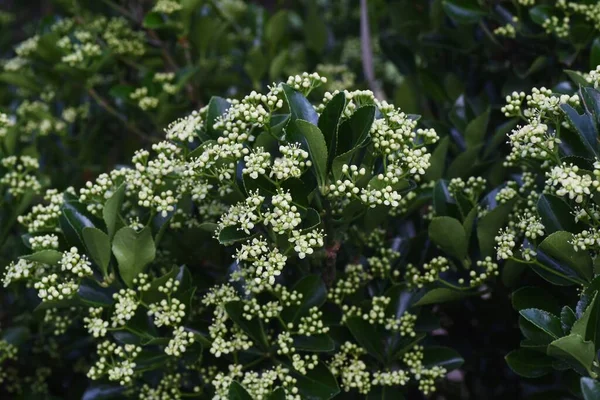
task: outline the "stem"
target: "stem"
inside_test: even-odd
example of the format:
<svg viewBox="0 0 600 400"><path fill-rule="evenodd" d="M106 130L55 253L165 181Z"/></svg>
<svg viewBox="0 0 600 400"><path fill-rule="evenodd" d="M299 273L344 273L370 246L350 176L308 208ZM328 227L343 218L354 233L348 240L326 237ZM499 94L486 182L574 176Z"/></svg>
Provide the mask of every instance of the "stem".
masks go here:
<svg viewBox="0 0 600 400"><path fill-rule="evenodd" d="M385 100L386 97L375 78L373 62L373 53L371 44L370 29L369 24L367 0L360 0L360 20L361 42L362 64L365 78L370 88L378 99Z"/></svg>
<svg viewBox="0 0 600 400"><path fill-rule="evenodd" d="M155 138L148 136L136 127L129 122L125 116L120 113L113 107L92 88L87 90L90 95L98 104L101 107L106 111L114 116L118 119L125 124L126 128L139 137L145 141L151 142L155 142L159 141Z"/></svg>

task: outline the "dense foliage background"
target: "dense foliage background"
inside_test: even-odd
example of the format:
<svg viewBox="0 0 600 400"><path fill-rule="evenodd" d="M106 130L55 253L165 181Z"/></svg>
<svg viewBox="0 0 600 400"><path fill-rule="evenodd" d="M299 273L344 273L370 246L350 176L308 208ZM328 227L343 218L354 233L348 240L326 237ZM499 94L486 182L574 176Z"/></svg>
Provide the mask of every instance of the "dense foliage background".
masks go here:
<svg viewBox="0 0 600 400"><path fill-rule="evenodd" d="M410 115L395 128L418 132L410 121L419 114L418 128L434 131L436 139L402 141L403 146L426 149L428 170L407 175L395 189L405 197L399 211L347 211L352 223L336 225L339 211L348 204L324 194L331 183L340 192L334 158L346 155L331 148L325 155L326 172L301 184L319 189L324 198L309 196L290 183L291 192L308 198L305 206L317 211L318 225L304 214L303 229L323 225L326 235L324 252L316 251L313 264L296 259L299 271L317 271L323 282L304 285L330 288L344 273L344 264L389 265L389 271L373 278L351 302L363 308L384 294L398 303L397 317L414 305L419 319L415 329L426 345L446 347L433 358L452 372L436 383L437 391L428 397L444 399L525 399L600 398L600 389L591 382L587 393L581 375L597 379L597 345L597 248L588 243L589 254L570 250L573 237L594 242L597 226L595 188L599 114L598 75L583 75L600 64L600 10L596 1L492 0L313 0L291 1L191 0L171 1L113 0L50 0L37 3L5 2L0 5L0 111L9 117L0 124L1 157L7 161L0 166L0 271L10 271L9 263L34 250L28 241L39 205L54 202L44 189L68 190L64 201L103 235L113 236L106 221L98 223L86 213L93 210L78 191L89 181L129 163L135 152L159 144L168 133L185 154L209 147L227 128L213 129L217 116L253 91L273 94L274 83L308 70L328 79L303 92L320 113L332 102L324 93L350 90L362 116L347 119L351 133L386 114L384 105L356 90L367 90ZM0 332L4 342L19 348L18 357L11 357L11 348L0 347L0 394L9 398L105 398L125 396L114 382L90 381L85 375L95 356L96 344L81 323L73 328L70 323L87 315L88 299L82 296L85 313L62 307L46 313L32 284L4 288L0 310ZM178 277L191 304L205 311L198 300L229 271L231 253L210 237L214 226L198 225L191 233L167 232L152 260L175 259L192 270L193 279L167 265L152 265L152 277ZM538 124L546 126L541 138L563 130L563 144L547 159L528 147L524 154L507 135ZM390 270L403 271L416 264L416 277L437 256L450 259L451 271L432 262L436 282L399 288ZM495 237L501 228L525 249L535 249L540 265L529 265L527 257L500 257ZM110 289L131 288L131 279L115 272L122 263L113 243L100 282ZM170 123L206 106L193 139L177 137ZM547 169L561 166L560 173L571 173L591 177L582 192L572 184L546 183ZM373 390L368 398L422 398L427 390L415 385L397 391ZM569 354L580 342L548 352L553 342L580 334L592 361ZM337 350L346 337L354 337L372 355L367 339L356 338L359 325L334 328L330 334ZM268 129L279 141L264 138L259 142L274 155L285 141L273 113ZM386 172L385 157L370 160L358 151L347 159ZM72 237L60 240L60 250L88 248L78 229ZM293 116L305 103L286 91L284 110ZM93 199L100 209L126 178L111 178L105 198ZM152 214L148 221L156 243L163 238L162 222ZM131 217L135 195L128 190L121 217ZM579 213L581 193L590 218L573 221L570 215ZM363 398L367 395L356 388L340 392L339 398ZM323 306L331 321L339 315L333 300ZM398 334L377 333L381 342L401 341ZM227 246L246 237L223 238L222 226L216 235ZM296 284L303 274L287 273L283 283ZM385 228L379 238L360 236L376 227ZM215 224L224 211L221 205L205 222ZM542 220L542 233L532 238L528 229ZM223 204L234 206L239 199L218 193ZM474 265L486 273L480 280L469 272ZM162 330L149 345L164 346ZM532 214L527 229L519 227L521 217ZM335 136L345 117L340 110L335 123ZM158 149L173 162L182 161L163 148ZM357 140L344 149L350 152L364 144ZM464 237L463 243L449 242L444 236ZM535 88L549 88L531 101ZM301 138L303 129L284 125ZM88 251L95 267L104 263ZM390 365L374 356L373 365ZM196 332L207 331L204 319ZM366 152L378 152L370 141ZM317 126L328 135L320 118ZM159 378L144 376L149 384Z"/></svg>

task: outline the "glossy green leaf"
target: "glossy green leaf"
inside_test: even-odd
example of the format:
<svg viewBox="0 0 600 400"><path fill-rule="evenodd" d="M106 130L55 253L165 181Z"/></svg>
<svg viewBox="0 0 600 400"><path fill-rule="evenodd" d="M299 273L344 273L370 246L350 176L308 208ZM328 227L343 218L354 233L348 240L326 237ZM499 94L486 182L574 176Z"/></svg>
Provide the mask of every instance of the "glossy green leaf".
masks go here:
<svg viewBox="0 0 600 400"><path fill-rule="evenodd" d="M477 117L467 125L464 135L464 137L468 147L475 146L483 142L487 129L489 122L490 112L489 108Z"/></svg>
<svg viewBox="0 0 600 400"><path fill-rule="evenodd" d="M523 317L534 325L548 334L555 338L559 338L563 335L561 323L560 319L554 315L546 311L540 309L532 308L524 309L519 312Z"/></svg>
<svg viewBox="0 0 600 400"><path fill-rule="evenodd" d="M453 19L456 23L463 24L471 24L476 23L486 14L479 6L476 0L443 0L442 3L444 10L449 17Z"/></svg>
<svg viewBox="0 0 600 400"><path fill-rule="evenodd" d="M540 260L551 268L558 269L561 265L569 268L580 277L583 281L591 281L593 274L593 262L588 252L580 251L575 251L571 243L573 236L570 232L559 231L551 234L539 245L539 249L547 256L554 260L557 263L552 263L544 258L538 253L538 260ZM569 271L557 270L557 273L564 275Z"/></svg>
<svg viewBox="0 0 600 400"><path fill-rule="evenodd" d="M571 335L563 337L552 342L548 347L547 353L551 356L559 358L568 362L576 368L581 369L589 373L592 369L593 364L595 357L594 343L584 341L582 337L576 334L571 334Z"/></svg>
<svg viewBox="0 0 600 400"><path fill-rule="evenodd" d="M579 232L578 225L575 221L572 214L573 212L567 203L559 197L551 194L542 194L539 199L537 205L537 209L547 234L553 233L557 231Z"/></svg>
<svg viewBox="0 0 600 400"><path fill-rule="evenodd" d="M335 346L334 342L329 335L325 334L319 334L321 335L301 336L294 336L294 346L297 350L301 351L318 352L326 352L333 351Z"/></svg>
<svg viewBox="0 0 600 400"><path fill-rule="evenodd" d="M344 93L340 92L333 97L327 104L320 116L318 122L318 126L324 137L328 151L327 169L331 169L331 164L336 153L338 134L340 120L346 105L346 98Z"/></svg>
<svg viewBox="0 0 600 400"><path fill-rule="evenodd" d="M301 119L306 121L314 125L318 125L318 115L312 105L303 94L286 84L282 85L285 97L287 101L290 111L292 120Z"/></svg>
<svg viewBox="0 0 600 400"><path fill-rule="evenodd" d="M112 239L115 233L119 228L120 225L119 222L121 207L123 203L125 192L125 184L119 185L119 187L105 203L102 211L103 219L106 225L108 234L110 239Z"/></svg>
<svg viewBox="0 0 600 400"><path fill-rule="evenodd" d="M246 319L244 315L244 303L241 301L233 301L226 304L225 307L228 315L237 326L243 331L257 344L266 350L268 348L267 337L264 330L262 322L259 318L254 318L250 320Z"/></svg>
<svg viewBox="0 0 600 400"><path fill-rule="evenodd" d="M384 343L385 339L375 325L368 322L360 317L351 317L346 320L346 325L358 343L370 354L382 362L385 360L385 350Z"/></svg>
<svg viewBox="0 0 600 400"><path fill-rule="evenodd" d="M236 226L229 226L224 228L219 232L218 239L220 244L226 245L230 245L238 242L247 240L251 235L246 233L245 231L241 230Z"/></svg>
<svg viewBox="0 0 600 400"><path fill-rule="evenodd" d="M289 123L287 132L289 141L301 143L308 151L320 189L324 189L327 181L327 167L328 149L323 134L317 126L307 121L301 119L297 119Z"/></svg>
<svg viewBox="0 0 600 400"><path fill-rule="evenodd" d="M61 260L62 256L62 252L55 250L42 250L32 254L23 256L21 258L26 260L38 262L50 265L57 265L60 260Z"/></svg>
<svg viewBox="0 0 600 400"><path fill-rule="evenodd" d="M423 365L427 368L431 368L435 366L439 366L444 367L448 372L459 368L464 364L464 360L458 352L451 348L443 346L426 346L424 349Z"/></svg>
<svg viewBox="0 0 600 400"><path fill-rule="evenodd" d="M327 400L332 398L337 395L340 391L337 381L331 372L323 362L320 362L314 369L310 370L304 375L296 375L298 389L303 399L312 399Z"/></svg>
<svg viewBox="0 0 600 400"><path fill-rule="evenodd" d="M129 287L133 287L133 281L139 273L144 272L146 266L153 261L156 255L156 249L150 228L146 228L139 232L129 227L122 227L115 235L112 244L112 250L117 260L118 264L119 272L123 280Z"/></svg>
<svg viewBox="0 0 600 400"><path fill-rule="evenodd" d="M468 242L465 231L461 223L457 220L450 217L443 216L441 217L434 217L429 226L428 230L430 239L443 250L462 261L466 257Z"/></svg>
<svg viewBox="0 0 600 400"><path fill-rule="evenodd" d="M521 348L510 352L505 358L508 365L515 373L521 376L529 378L537 378L549 374L553 369L552 365L553 363L553 359L547 355L529 349Z"/></svg>
<svg viewBox="0 0 600 400"><path fill-rule="evenodd" d="M326 301L327 295L327 289L322 279L319 275L307 275L297 282L293 289L294 291L302 294L301 303L297 306L287 307L282 313L282 318L287 322L294 322L301 316L307 314L310 308L315 307L320 307Z"/></svg>
<svg viewBox="0 0 600 400"><path fill-rule="evenodd" d="M252 396L251 396L241 384L236 381L234 381L229 385L228 398L230 400L253 400Z"/></svg>
<svg viewBox="0 0 600 400"><path fill-rule="evenodd" d="M595 120L591 112L585 111L581 114L571 106L567 104L562 104L561 108L566 114L568 119L574 127L582 143L588 151L590 157L599 157L600 153L598 147L598 132Z"/></svg>
<svg viewBox="0 0 600 400"><path fill-rule="evenodd" d="M414 304L414 306L421 306L425 305L441 303L453 301L463 298L473 294L468 292L455 290L447 288L436 288L425 292L423 296L418 299Z"/></svg>
<svg viewBox="0 0 600 400"><path fill-rule="evenodd" d="M111 255L111 244L108 235L102 231L94 227L85 227L82 232L84 242L91 258L100 268L104 276L107 276Z"/></svg>
<svg viewBox="0 0 600 400"><path fill-rule="evenodd" d="M518 311L530 308L534 308L546 311L550 313L555 314L559 312L560 306L557 300L547 291L541 288L535 287L522 287L515 291L511 296L511 300L513 308Z"/></svg>
<svg viewBox="0 0 600 400"><path fill-rule="evenodd" d="M216 131L213 127L218 117L222 116L229 108L231 105L227 100L221 97L213 96L209 101L206 119L206 132L210 138L215 139L219 138L222 132Z"/></svg>

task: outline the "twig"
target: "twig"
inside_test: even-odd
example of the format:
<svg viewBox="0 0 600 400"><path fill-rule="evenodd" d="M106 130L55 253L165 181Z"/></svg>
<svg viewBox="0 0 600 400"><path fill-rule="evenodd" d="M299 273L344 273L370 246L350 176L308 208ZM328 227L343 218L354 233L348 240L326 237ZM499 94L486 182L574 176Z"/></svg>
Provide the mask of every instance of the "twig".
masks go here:
<svg viewBox="0 0 600 400"><path fill-rule="evenodd" d="M368 16L367 0L361 0L360 4L361 10L360 19L361 41L362 64L365 77L368 85L378 99L385 100L385 94L381 89L375 78L373 63L373 55L371 43L371 37Z"/></svg>
<svg viewBox="0 0 600 400"><path fill-rule="evenodd" d="M120 113L113 107L92 88L87 91L90 95L102 108L125 124L126 128L139 137L144 140L150 142L157 142L157 139L149 136L144 133L129 122L125 116Z"/></svg>

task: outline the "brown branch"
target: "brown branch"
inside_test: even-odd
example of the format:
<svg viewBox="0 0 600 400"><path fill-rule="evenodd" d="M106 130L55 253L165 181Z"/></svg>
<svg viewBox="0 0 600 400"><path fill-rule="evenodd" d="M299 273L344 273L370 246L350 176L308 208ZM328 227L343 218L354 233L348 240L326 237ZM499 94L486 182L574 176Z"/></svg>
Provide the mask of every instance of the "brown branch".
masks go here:
<svg viewBox="0 0 600 400"><path fill-rule="evenodd" d="M114 116L118 119L123 123L124 123L127 129L145 141L151 142L155 142L159 141L155 138L147 135L129 122L126 117L113 107L92 88L87 90L90 95L98 104L101 107L110 114Z"/></svg>
<svg viewBox="0 0 600 400"><path fill-rule="evenodd" d="M360 20L361 50L363 71L364 71L365 78L369 87L377 99L386 100L385 94L381 89L375 77L373 62L373 54L371 42L371 36L369 24L367 0L361 0L360 5L361 9Z"/></svg>

